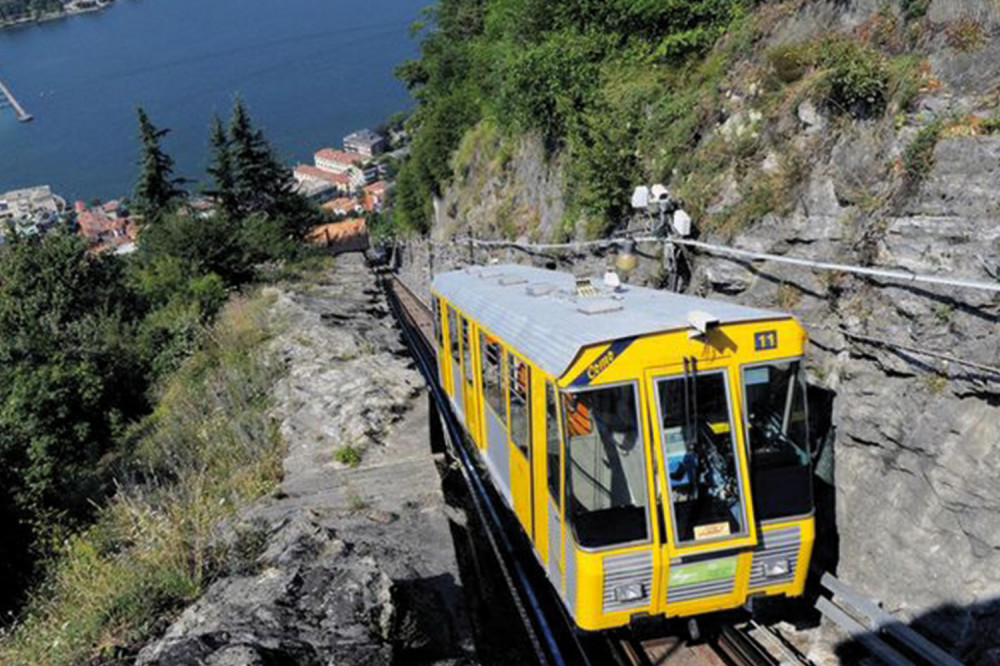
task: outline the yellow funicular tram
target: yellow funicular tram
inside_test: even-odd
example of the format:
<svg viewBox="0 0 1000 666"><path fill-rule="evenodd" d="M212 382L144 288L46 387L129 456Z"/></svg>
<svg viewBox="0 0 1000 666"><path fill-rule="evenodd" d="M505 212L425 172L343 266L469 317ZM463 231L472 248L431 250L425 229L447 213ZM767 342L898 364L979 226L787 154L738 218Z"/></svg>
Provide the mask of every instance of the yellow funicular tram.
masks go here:
<svg viewBox="0 0 1000 666"><path fill-rule="evenodd" d="M754 596L802 595L814 538L813 504L803 368L806 335L797 321L788 315L670 293L517 265L467 268L437 275L432 288L439 376L496 487L517 516L547 574L582 630L613 629L645 616L685 617L738 607Z"/></svg>

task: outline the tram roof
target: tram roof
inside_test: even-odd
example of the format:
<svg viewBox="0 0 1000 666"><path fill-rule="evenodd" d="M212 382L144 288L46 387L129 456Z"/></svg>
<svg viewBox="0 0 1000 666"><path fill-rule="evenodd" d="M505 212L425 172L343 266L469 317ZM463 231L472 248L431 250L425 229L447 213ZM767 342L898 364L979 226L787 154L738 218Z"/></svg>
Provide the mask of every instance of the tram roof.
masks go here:
<svg viewBox="0 0 1000 666"><path fill-rule="evenodd" d="M439 274L433 280L433 289L465 314L549 373L559 378L567 371L583 348L624 338L691 328L689 315L696 312L705 313L721 324L791 318L787 314L625 284L619 292L607 286L602 279L588 278L593 294L579 295L577 278L572 274L519 265L506 265L474 266Z"/></svg>

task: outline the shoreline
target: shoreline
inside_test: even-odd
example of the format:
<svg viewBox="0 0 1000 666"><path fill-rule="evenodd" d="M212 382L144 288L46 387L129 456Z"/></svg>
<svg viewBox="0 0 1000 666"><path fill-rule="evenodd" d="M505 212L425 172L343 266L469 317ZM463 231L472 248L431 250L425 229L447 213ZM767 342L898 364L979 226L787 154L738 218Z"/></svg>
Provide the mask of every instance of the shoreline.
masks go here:
<svg viewBox="0 0 1000 666"><path fill-rule="evenodd" d="M98 12L110 8L115 4L116 0L96 0L96 5L82 8L74 5L70 5L62 10L57 12L52 12L35 17L27 17L0 23L0 32L11 29L20 28L26 28L32 26L85 14Z"/></svg>

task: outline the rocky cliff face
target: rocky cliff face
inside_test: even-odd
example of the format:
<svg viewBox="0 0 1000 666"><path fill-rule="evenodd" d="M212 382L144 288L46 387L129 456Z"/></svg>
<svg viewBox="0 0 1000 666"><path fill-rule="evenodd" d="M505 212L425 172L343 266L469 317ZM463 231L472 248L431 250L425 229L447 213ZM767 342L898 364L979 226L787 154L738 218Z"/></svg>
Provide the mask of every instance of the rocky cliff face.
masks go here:
<svg viewBox="0 0 1000 666"><path fill-rule="evenodd" d="M289 447L281 490L245 511L237 522L220 531L219 544L232 562L202 597L182 613L160 639L143 649L136 662L143 665L207 664L211 666L357 664L474 664L472 638L440 479L429 448L429 420L425 401L417 399L424 381L411 366L380 291L360 255L339 257L336 268L315 282L269 291L274 300L270 315L286 324L270 345L290 370L278 389L276 414Z"/></svg>
<svg viewBox="0 0 1000 666"><path fill-rule="evenodd" d="M768 262L746 262L692 253L688 292L795 312L811 330L811 382L835 395L832 412L837 541L827 541L838 575L963 654L972 663L997 663L1000 640L1000 372L950 361L920 352L934 352L992 368L1000 367L1000 299L992 292L868 279ZM702 239L775 254L996 282L1000 274L1000 141L995 134L1000 78L1000 11L993 0L933 1L919 25L922 81L914 106L871 119L844 118L806 100L788 108L760 110L753 76L729 77L716 129L702 141L741 134L734 127L781 136L780 147L803 154L797 179L780 207L753 223L725 233L700 220ZM473 157L440 203L433 237L441 243L458 234L507 235L525 241L554 239L559 232L559 216L566 208L559 158L544 159L539 142L525 137L512 147L503 167L488 155ZM766 48L806 40L831 31L860 35L887 16L900 21L887 28L892 35L904 30L899 6L873 0L788 3L766 38ZM520 253L494 253L493 258L527 261L585 272L602 270L609 259L580 252L532 256ZM722 184L710 202L709 211L733 209L747 191L736 168L722 164ZM656 283L660 279L657 248L652 247L635 280ZM468 250L436 248L436 269L468 260ZM418 252L410 269L414 279L426 280L426 257ZM776 161L768 154L752 173L767 174ZM921 164L914 164L914 141L925 141Z"/></svg>

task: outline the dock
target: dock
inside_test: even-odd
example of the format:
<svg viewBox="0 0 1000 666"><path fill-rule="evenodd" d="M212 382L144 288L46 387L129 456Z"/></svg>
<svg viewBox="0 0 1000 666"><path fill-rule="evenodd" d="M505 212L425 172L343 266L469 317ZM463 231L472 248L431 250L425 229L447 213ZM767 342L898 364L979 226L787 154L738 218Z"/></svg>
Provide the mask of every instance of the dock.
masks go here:
<svg viewBox="0 0 1000 666"><path fill-rule="evenodd" d="M17 116L18 121L23 122L28 122L34 119L31 114L27 113L14 96L10 89L0 79L0 97L4 98L14 110Z"/></svg>

